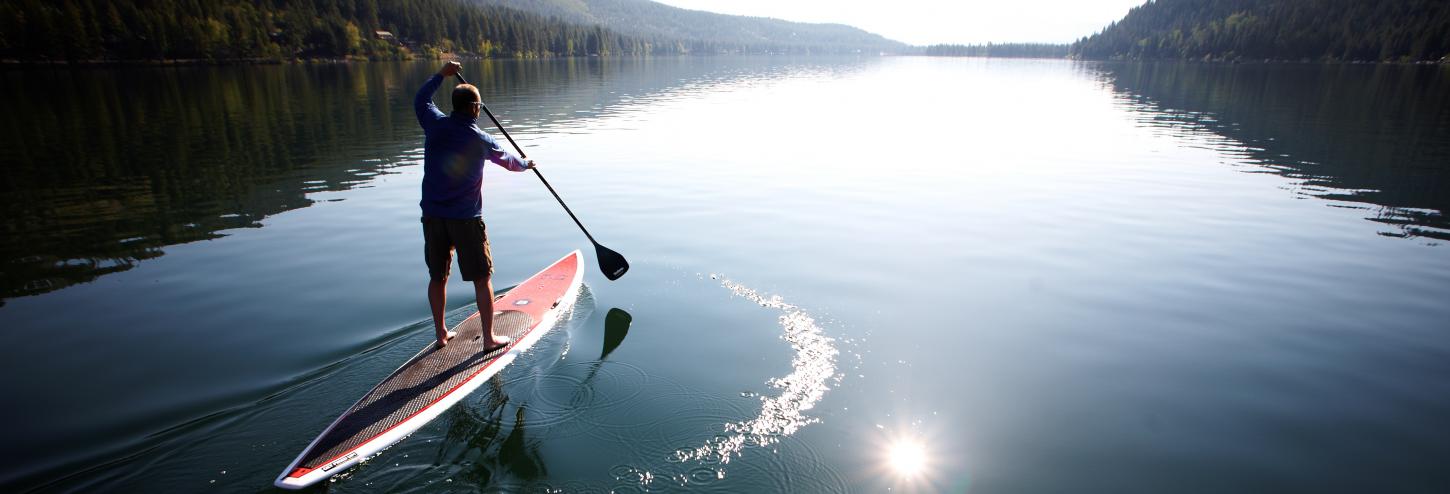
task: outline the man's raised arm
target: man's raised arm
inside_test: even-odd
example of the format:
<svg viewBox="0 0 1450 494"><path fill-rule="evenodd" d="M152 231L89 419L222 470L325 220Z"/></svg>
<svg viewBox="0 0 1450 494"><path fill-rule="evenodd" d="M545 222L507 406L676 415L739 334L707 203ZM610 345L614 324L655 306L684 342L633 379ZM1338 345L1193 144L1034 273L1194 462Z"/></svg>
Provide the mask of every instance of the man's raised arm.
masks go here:
<svg viewBox="0 0 1450 494"><path fill-rule="evenodd" d="M435 120L446 117L432 101L432 96L441 84L443 79L442 75L434 74L423 85L415 96L414 106L416 115L420 125L426 128Z"/></svg>
<svg viewBox="0 0 1450 494"><path fill-rule="evenodd" d="M446 117L433 102L432 97L445 78L456 74L461 65L456 62L447 62L440 71L429 78L415 95L414 106L417 118L421 126L427 128L431 122Z"/></svg>

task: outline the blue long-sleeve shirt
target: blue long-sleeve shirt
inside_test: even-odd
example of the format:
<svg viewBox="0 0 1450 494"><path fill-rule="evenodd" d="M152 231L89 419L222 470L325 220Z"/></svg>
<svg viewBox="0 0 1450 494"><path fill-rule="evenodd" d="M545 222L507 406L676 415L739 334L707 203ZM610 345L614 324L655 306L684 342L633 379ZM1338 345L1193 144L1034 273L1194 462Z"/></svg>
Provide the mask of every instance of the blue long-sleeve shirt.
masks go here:
<svg viewBox="0 0 1450 494"><path fill-rule="evenodd" d="M494 139L476 126L476 119L456 112L451 115L444 115L433 102L432 96L443 81L442 75L434 74L425 83L415 96L414 104L416 115L425 135L421 209L424 216L461 219L480 217L482 210L481 187L485 160L491 161L512 171L525 171L528 163L502 149Z"/></svg>

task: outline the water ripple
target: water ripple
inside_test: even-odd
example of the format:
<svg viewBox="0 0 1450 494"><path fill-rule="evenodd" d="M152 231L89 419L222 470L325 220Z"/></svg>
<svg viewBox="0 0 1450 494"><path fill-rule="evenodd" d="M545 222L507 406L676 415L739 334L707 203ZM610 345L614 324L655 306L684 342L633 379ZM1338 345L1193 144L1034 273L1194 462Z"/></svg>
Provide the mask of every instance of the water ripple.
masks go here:
<svg viewBox="0 0 1450 494"><path fill-rule="evenodd" d="M767 385L782 391L776 396L762 397L759 415L748 420L726 423L724 427L726 434L715 436L699 447L677 450L673 459L679 461L699 461L707 463L727 463L747 446L768 446L819 420L803 413L815 406L830 388L829 383L836 372L836 349L832 338L826 337L814 318L797 306L785 302L777 295L767 296L738 283L712 275L712 279L721 279L721 284L737 296L745 298L764 307L782 311L779 322L784 331L782 338L789 342L796 353L792 360L792 372L786 376L768 380Z"/></svg>

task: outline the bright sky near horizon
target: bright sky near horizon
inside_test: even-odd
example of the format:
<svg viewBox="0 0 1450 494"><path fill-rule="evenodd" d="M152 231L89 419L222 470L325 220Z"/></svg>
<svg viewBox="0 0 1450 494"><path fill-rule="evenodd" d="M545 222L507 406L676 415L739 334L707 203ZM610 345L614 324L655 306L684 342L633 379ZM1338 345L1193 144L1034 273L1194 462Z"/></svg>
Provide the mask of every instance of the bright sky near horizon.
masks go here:
<svg viewBox="0 0 1450 494"><path fill-rule="evenodd" d="M945 43L956 44L978 44L990 42L1026 42L1067 43L1098 31L1110 23L1123 17L1131 7L1143 4L1146 0L654 0L665 4L684 8L729 14L768 17L801 22L846 24L896 40L916 45Z"/></svg>

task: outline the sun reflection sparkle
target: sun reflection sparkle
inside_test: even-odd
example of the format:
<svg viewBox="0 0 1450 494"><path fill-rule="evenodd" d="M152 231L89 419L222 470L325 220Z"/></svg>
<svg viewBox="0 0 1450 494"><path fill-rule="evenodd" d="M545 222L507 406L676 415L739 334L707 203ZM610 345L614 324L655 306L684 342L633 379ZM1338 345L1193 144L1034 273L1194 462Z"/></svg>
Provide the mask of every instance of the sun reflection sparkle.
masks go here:
<svg viewBox="0 0 1450 494"><path fill-rule="evenodd" d="M907 439L898 439L888 448L886 460L892 470L899 476L907 478L913 478L919 476L927 470L929 457L924 446L918 441Z"/></svg>

